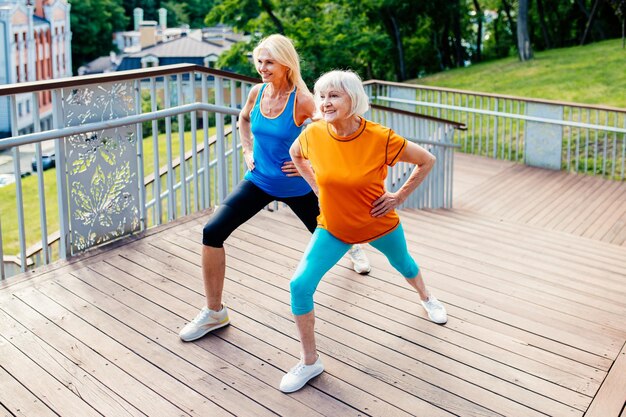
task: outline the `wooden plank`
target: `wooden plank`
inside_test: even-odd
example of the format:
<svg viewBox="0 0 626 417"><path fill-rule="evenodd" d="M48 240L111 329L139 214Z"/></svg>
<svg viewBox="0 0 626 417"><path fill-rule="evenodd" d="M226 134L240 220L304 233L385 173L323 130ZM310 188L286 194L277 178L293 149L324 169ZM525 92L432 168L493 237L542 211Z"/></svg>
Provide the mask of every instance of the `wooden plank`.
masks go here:
<svg viewBox="0 0 626 417"><path fill-rule="evenodd" d="M596 182L589 181L593 187L590 193L581 194L586 197L577 201L573 201L568 211L562 215L561 221L559 229L567 233L572 233L582 220L590 219L594 212L606 201L615 198L615 194L620 190L620 183L616 181L608 184L604 184L600 185Z"/></svg>
<svg viewBox="0 0 626 417"><path fill-rule="evenodd" d="M534 250L532 242L517 241L510 239L498 239L498 235L490 237L491 230L484 228L481 235L465 237L465 244L460 248L469 248L462 253L481 252L491 253L499 258L505 258L501 255L506 249L507 253L506 258L510 261L516 261L520 262L513 269L528 265L531 260L547 272L556 273L567 271L568 277L580 277L581 279L598 274L597 265L593 267L587 264L584 259L570 254L557 248L552 249L552 253L546 254L542 251ZM622 292L626 291L626 286L622 278L626 266L625 262L615 263L610 268L603 271L603 279L607 285L611 285L611 290ZM454 238L453 233L446 231L447 227L435 227L414 217L407 217L405 222L420 228L420 233L411 234L411 237L419 240L423 228L431 232L431 240L441 241L445 239L433 239L432 235L437 236L437 233L443 233ZM462 241L458 237L455 241ZM449 243L450 239L444 240ZM574 263L575 268L571 268ZM469 237L473 238L467 241Z"/></svg>
<svg viewBox="0 0 626 417"><path fill-rule="evenodd" d="M596 219L582 234L583 237L591 237L589 238L605 241L605 237L619 220L626 212L626 192L619 196L621 197L616 198L602 206L602 215L596 217Z"/></svg>
<svg viewBox="0 0 626 417"><path fill-rule="evenodd" d="M620 352L617 356L614 363L584 416L588 417L604 417L617 416L624 413L624 408L626 404L626 343Z"/></svg>
<svg viewBox="0 0 626 417"><path fill-rule="evenodd" d="M63 385L38 364L29 358L13 345L9 340L0 335L0 356L2 359L2 368L14 378L18 380L31 392L36 392L38 398L42 401L56 413L62 415L98 416L100 414L72 391Z"/></svg>
<svg viewBox="0 0 626 417"><path fill-rule="evenodd" d="M532 243L519 242L519 245L507 239L499 239L497 235L491 237L485 233L484 237L473 235L462 236L457 230L453 232L416 219L407 218L404 223L419 228L420 232L408 235L410 240L423 244L432 241L432 245L443 248L445 244L455 244L459 255L475 258L480 255L485 262L515 270L527 270L529 265L532 265L532 271L544 272L572 279L587 280L591 277L601 277L604 286L611 290L619 293L626 294L626 284L623 280L623 265L616 263L609 268L594 268L585 263L584 260L554 248L548 253L534 249ZM490 255L485 259L484 254Z"/></svg>
<svg viewBox="0 0 626 417"><path fill-rule="evenodd" d="M528 241L524 239L518 239L518 243L513 246L509 242L515 238L516 232L506 233L489 227L489 225L469 226L463 223L456 223L448 218L444 218L424 212L423 216L417 217L408 216L404 226L414 225L417 230L435 232L440 240L452 244L472 239L472 243L466 246L482 248L481 240L474 237L478 232L488 235L488 244L501 246L500 257L510 258L509 252L515 253L519 250L523 250L527 253L541 253L544 259L549 259L556 265L561 264L565 266L569 264L570 268L577 269L579 265L597 268L594 272L586 275L586 279L571 279L576 278L574 274L569 274L567 282L551 275L547 277L543 275L533 276L533 271L525 272L524 275L535 278L535 281L542 281L549 285L553 284L567 294L567 287L572 286L585 291L584 296L599 296L603 293L594 291L595 286L588 283L591 277L600 277L612 286L612 291L617 292L614 304L621 306L620 313L626 313L626 309L620 301L619 293L626 293L626 283L614 278L626 275L626 266L622 259L612 260L605 257L595 257L592 253L582 257L583 253L557 247ZM605 296L611 297L611 292L605 291ZM626 256L626 251L623 251L622 256ZM498 258L494 258L494 264Z"/></svg>
<svg viewBox="0 0 626 417"><path fill-rule="evenodd" d="M615 220L611 227L600 239L605 242L621 245L626 237L626 210L624 210L620 217Z"/></svg>
<svg viewBox="0 0 626 417"><path fill-rule="evenodd" d="M7 415L28 417L33 416L44 417L51 416L58 416L48 406L39 399L1 366L0 367L0 381L2 381L2 386L0 390L0 402Z"/></svg>
<svg viewBox="0 0 626 417"><path fill-rule="evenodd" d="M490 178L515 165L514 162L498 160L460 153L455 153L454 157L453 198L455 202L462 202L466 193L470 191L473 193L467 196L472 196L475 189Z"/></svg>
<svg viewBox="0 0 626 417"><path fill-rule="evenodd" d="M458 268L456 276L460 276L469 281L480 282L482 286L492 282L491 288L497 288L504 285L503 290L508 291L517 288L516 292L532 291L528 295L536 299L543 298L547 306L551 307L555 301L559 304L559 309L584 319L593 318L595 322L601 319L603 324L625 329L624 321L616 318L615 313L626 316L626 309L623 304L617 305L609 314L594 308L579 305L582 301L589 298L588 294L573 293L574 300L568 304L568 300L563 300L563 293L567 293L567 288L562 285L544 285L542 280L527 274L521 273L516 270L502 270L501 274L495 266L489 265L484 267L479 276L472 271L465 272ZM443 259L436 266L437 272L443 272L442 269L454 269L449 267L456 259ZM441 230L433 224L426 223L419 226L421 232L431 225L434 229ZM420 258L428 253L422 245L420 249ZM490 238L494 234L486 230L483 232ZM451 235L455 237L460 234L456 231ZM459 236L459 241L463 241L465 237ZM501 279L506 281L500 286ZM547 290L554 295L546 294ZM467 264L462 267L467 269ZM477 236L473 232L471 236ZM498 279L490 279L491 276ZM588 290L594 290L591 286ZM477 266L481 268L482 264Z"/></svg>
<svg viewBox="0 0 626 417"><path fill-rule="evenodd" d="M62 355L52 347L40 339L16 321L20 317L14 318L0 310L0 328L4 337L11 341L14 346L26 355L49 373L65 387L91 406L98 412L104 415L127 416L143 416L144 414L140 412L123 398L112 391L98 380L83 370L76 363Z"/></svg>
<svg viewBox="0 0 626 417"><path fill-rule="evenodd" d="M489 179L479 186L466 193L457 200L455 205L471 210L484 207L485 204L489 204L493 200L493 196L503 194L507 188L512 186L515 183L517 174L523 169L519 166L515 165L493 177Z"/></svg>
<svg viewBox="0 0 626 417"><path fill-rule="evenodd" d="M573 183L580 180L575 176L556 171L552 171L553 175L546 178L545 182L536 186L535 193L531 194L528 200L524 201L524 204L520 204L520 209L513 208L505 217L511 220L522 223L534 218L538 212L544 209L545 205L553 201L555 196L559 195L562 191L571 187ZM508 191L514 195L517 191L513 189Z"/></svg>
<svg viewBox="0 0 626 417"><path fill-rule="evenodd" d="M546 345L545 339L535 337L531 334L526 333L525 335L521 334L518 330L509 326L499 326L499 322L491 321L490 325L498 325L500 329L505 333L513 328L516 340L528 340L528 346L538 346L542 347L542 350L549 350L550 343ZM603 359L597 356L589 356L587 353L576 350L573 353L578 353L580 357L573 355L573 357L580 361L586 357L590 357L585 361L587 362L595 364L593 358ZM560 344L555 346L552 350L559 356L563 355L570 350L569 346ZM459 305L463 305L465 301L465 297L459 297L461 301ZM607 370L610 365L600 366ZM446 299L450 300L450 294L448 294ZM601 360L597 365L604 364ZM287 219L292 216L285 216L285 219ZM463 320L469 320L466 316ZM241 228L248 227L247 224ZM467 310L460 310L461 312L465 312ZM269 228L265 227L263 228L266 230ZM275 213L272 217L276 217ZM289 235L293 235L290 231ZM377 271L376 266L374 271ZM480 317L475 315L474 315L476 317Z"/></svg>
<svg viewBox="0 0 626 417"><path fill-rule="evenodd" d="M164 355L149 346L132 346L142 348L136 352L124 346L138 337L129 333L126 338L114 339L105 333L105 327L91 325L75 314L50 299L39 291L26 290L19 293L19 297L52 322L87 346L97 346L98 353L106 359L105 367L95 370L102 375L117 371L109 369L114 365L135 378L135 385L144 385L152 392L145 392L135 406L141 409L151 409L145 413L151 415L177 415L182 414L201 415L204 410L209 410L216 415L227 415L228 413L215 406L204 397L175 379L165 371L152 363L160 359L176 363L173 357ZM84 301L75 306L68 302L72 299L68 296L63 302L70 308L87 311L89 307ZM57 282L42 282L47 295L54 293L55 288L60 288ZM141 350L148 350L152 355L140 356ZM161 403L158 407L153 404ZM221 395L228 395L225 391Z"/></svg>
<svg viewBox="0 0 626 417"><path fill-rule="evenodd" d="M619 262L623 257L624 249L604 242L582 239L578 236L557 231L542 229L532 225L515 223L504 219L494 219L483 214L461 210L403 210L401 215L421 218L425 216L435 216L447 222L462 225L468 228L473 228L479 231L484 227L488 228L510 238L515 237L521 242L531 241L541 247L560 248L568 253L575 254L582 257L592 255L593 259L601 260L611 264L623 264Z"/></svg>
<svg viewBox="0 0 626 417"><path fill-rule="evenodd" d="M102 350L99 346L97 352L88 344L83 343L58 327L52 320L40 316L38 312L24 303L13 298L4 302L2 306L7 313L15 317L20 317L20 322L42 340L61 353L72 360L98 379L147 415L162 416L180 415L182 412L158 394L135 379L134 375L140 375L143 370L139 367L136 369L119 367L118 363L120 359L127 357L128 353L123 352L118 355L112 355L111 361L102 356ZM157 377L152 371L147 375ZM62 315L60 321L64 320L66 316ZM23 291L33 291L33 289L24 289Z"/></svg>
<svg viewBox="0 0 626 417"><path fill-rule="evenodd" d="M176 351L180 357L191 363L203 363L203 371L239 391L241 396L246 396L279 414L308 415L320 415L314 402L304 405L290 397L286 397L275 388L283 372L275 371L276 379L269 384L258 377L258 370L272 368L267 363L237 352L234 356L226 343L214 347L215 353L210 349L203 350L191 343L181 344L174 326L167 326L169 316L178 326L181 322L180 316L171 313L178 312L191 316L197 313L197 309L189 304L158 289L135 279L122 271L102 263L92 266L87 270L76 271L75 275L83 281L71 286L73 292L121 320L140 331L154 342L171 351ZM99 288L107 295L99 297L91 297L86 284ZM356 410L345 408L327 412L337 411L343 415L356 414ZM222 403L223 408L230 409L229 403ZM108 280L105 276L114 276L113 282ZM141 314L133 311L141 306ZM97 274L90 269L97 270Z"/></svg>
<svg viewBox="0 0 626 417"><path fill-rule="evenodd" d="M376 257L379 261L374 264L384 266L383 269L377 267L373 274L368 278L383 278L382 271L385 269L389 282L397 282L397 274L386 266L386 259L374 252L370 254L370 258ZM363 282L369 287L402 297L405 297L403 289L396 291L394 286L382 286L385 284L377 285L376 281L368 279ZM569 367L562 359L563 352L559 351L557 355L550 355L545 358L545 363L553 364L560 369L568 369ZM504 345L507 351L518 351L523 352L525 344L519 344L520 340L516 338L512 342ZM465 331L466 334L473 335L477 332L481 333L475 325ZM470 325L470 321L466 316L460 326L459 330L463 327ZM462 345L469 341L460 339L454 343ZM537 351L541 356L545 356L545 350L543 349ZM488 343L499 345L499 342L490 339ZM350 273L343 274L338 271L337 273L347 277ZM459 314L461 310L457 309L453 314ZM500 356L504 353L495 354L495 351L488 355L494 354ZM594 370L590 370L590 374L594 374ZM251 227L252 226L245 226L241 229ZM577 373L580 373L580 369L577 369ZM517 345L518 347L512 346Z"/></svg>
<svg viewBox="0 0 626 417"><path fill-rule="evenodd" d="M532 170L524 170L511 177L507 187L501 189L497 194L492 193L492 197L489 201L482 204L479 210L483 212L493 213L496 216L500 216L513 217L512 212L518 208L533 205L537 194L548 181L547 180L553 172L546 169L534 169Z"/></svg>
<svg viewBox="0 0 626 417"><path fill-rule="evenodd" d="M360 369L358 377L353 370L351 371L343 367L339 367L335 376L343 378L347 375L354 375L354 377L348 379L350 384L354 384L358 387L372 393L384 392L391 389L395 392L393 396L395 405L416 415L424 415L438 414L442 412L416 397L416 393L420 390L438 390L418 381L414 381L415 378L407 374L399 374L397 370L392 372L397 376L398 386L389 386L381 391L380 382L364 376L372 373L371 369L367 368ZM296 333L287 304L282 304L282 316L290 319L279 318L280 325L275 322L275 317L271 323L271 329L281 329L282 334L291 334ZM244 287L239 287L233 300L229 301L228 305L237 309L237 303L260 296L256 291L251 292ZM194 275L200 274L199 265L193 265L178 257L174 257L168 261L181 270ZM159 259L164 259L167 255L162 248L155 247L145 251L147 256L155 256ZM245 282L254 279L247 275L243 276L235 270L228 268L227 273L227 278L233 274L238 276L238 281ZM289 348L297 358L300 345L294 340ZM328 363L330 358L325 355L326 373L333 374L331 367ZM347 396L340 399L350 404L355 400ZM164 250L177 250L166 242ZM238 284L229 279L227 289ZM276 309L263 313L274 316ZM266 324L266 320L258 319L256 315L252 317ZM249 311L250 306L245 306L242 311ZM251 296L246 298L240 294L247 293ZM262 308L266 307L268 303L262 302ZM332 392L333 397L339 394ZM451 405L455 405L456 401L452 401ZM401 391L395 391L401 387ZM285 285L284 292L288 286ZM373 373L378 377L378 373ZM475 407L470 404L470 408ZM402 382L407 380L410 382Z"/></svg>
<svg viewBox="0 0 626 417"><path fill-rule="evenodd" d="M202 339L204 349L249 372L251 378L261 379L270 386L275 387L284 372L274 367L281 364L285 370L291 368L293 359L289 359L279 351L277 356L263 356L258 354L257 349L251 349L245 345L237 345L238 350L228 349L229 344L234 344L230 333L242 333L236 330L238 323L234 323L225 332L216 333L217 338L207 337ZM154 302L159 301L158 306L144 303L138 294L144 296L149 289L146 284L128 282L136 280L128 276L122 278L119 282L131 291L116 291L112 283L103 285L103 279L85 276L80 279L89 279L90 283L104 289L106 293L115 293L117 298L123 294L123 302L130 306L139 304L143 306L142 314L149 317L167 327L176 330L182 326L181 316L193 316L198 310L188 303L185 308L176 308L176 303L170 304L171 297L155 294L148 298ZM303 390L309 394L298 400L325 415L349 415L362 411L352 409L317 390ZM378 411L382 414L402 414L400 410L391 407L382 400L356 392L348 387L342 387L342 381L332 382L334 386L333 395L346 390L354 403L360 407ZM265 405L281 414L300 415L301 411L292 405L289 409L282 409L290 404L284 395L276 393L281 403L277 406ZM205 300L201 294L187 290L194 294L192 298L187 297L187 301L196 301L195 305L202 305ZM262 346L273 330L266 328L260 330L265 336L255 344ZM267 395L259 390L249 390L247 394L256 397ZM195 279L195 289L201 292L202 284ZM254 353L253 359L245 360L248 355L245 351ZM153 272L142 268L142 277L146 275ZM266 398L258 398L258 402L267 402ZM159 266L150 262L151 266L159 270ZM259 358L268 358L259 365ZM197 343L185 344L184 347L196 345ZM159 287L163 281L162 277L158 282ZM176 279L182 275L179 270ZM159 343L164 343L160 336ZM231 307L231 317L234 311ZM178 340L171 340L177 344ZM116 277L120 274L118 270Z"/></svg>
<svg viewBox="0 0 626 417"><path fill-rule="evenodd" d="M448 347L446 343L442 345L440 340L431 341L428 336L428 322L424 325L413 323L409 316L406 322L407 325L415 328L425 333L425 334L419 337L419 343L425 345L429 350L438 352L449 350L455 346L466 346L472 350L476 351L480 351L482 355L499 358L500 361L507 363L516 363L516 367L532 372L534 370L536 371L538 363L531 363L513 355L507 351L499 351L493 347L491 339L488 344L481 346L482 342L475 340L483 334L475 328L473 332L468 332L472 336L465 338L461 335L455 334L450 335L446 334L445 340L455 344ZM354 278L342 279L337 276L339 272L332 274L332 281L334 285L343 287L344 289L366 297L371 297L386 304L396 306L400 312L390 312L398 321L402 315L402 311L415 309L415 295L404 288L399 288L397 292L397 297L389 300L385 301L386 295L392 293L388 286L380 289L380 293L376 293L379 289L370 283L374 280L369 279L358 285L350 287L350 284L354 282ZM526 376L517 376L508 378L507 372L502 373L494 372L498 376L520 384L526 384ZM471 361L477 358L472 358L471 352L468 359L468 353L456 356L465 358L463 362L468 361L475 367L479 369L486 369L483 367L479 367L480 362L474 363ZM528 386L541 392L543 383L535 381L529 381ZM567 381L572 378L571 374L564 373L559 380ZM554 392L558 389L553 386L546 386L545 392ZM370 310L378 313L382 307L377 306ZM590 381L580 382L571 384L573 386L582 385ZM548 375L540 373L541 377L553 379ZM381 325L381 327L388 329L392 325L387 323L386 327ZM243 254L243 256L236 258L243 259L249 255ZM361 292L361 287L366 284L368 284ZM249 271L250 274L258 274L257 272ZM361 297L353 297L357 300L361 300ZM451 314L456 314L456 310L452 310ZM370 317L362 320L374 320ZM409 336L403 335L403 337L411 339ZM460 326L464 326L467 323L463 322ZM487 366L487 368L493 368L493 366ZM515 342L519 345L519 340ZM336 303L333 303L336 309ZM397 282L397 275L395 279ZM565 396L570 395L566 393Z"/></svg>
<svg viewBox="0 0 626 417"><path fill-rule="evenodd" d="M375 320L381 315L381 311L384 311L384 306L377 306L374 308L379 314L370 314L365 316L359 317L359 321L363 321L368 323L377 321ZM276 264L276 259L272 258L271 260L267 261L263 259L269 254L267 253L263 253L261 258L257 259L255 258L253 263L256 265L264 265L264 268L269 268L271 264ZM446 369L446 372L456 375L471 375L473 371L472 367L459 370L455 368L454 364L451 369ZM432 351L422 351L414 346L412 349L417 352L416 355L420 360L424 360L430 356L432 360ZM506 389L506 385L500 380L494 381L493 386L489 385L489 389L498 390ZM261 276L264 272L259 270L248 271L248 273L253 276ZM335 311L339 308L336 300L328 302L332 304ZM368 342L361 341L349 344L352 346L356 343L360 346L364 346ZM321 307L319 307L319 302L324 299L319 294L317 298L318 304L318 315ZM371 328L368 332L368 337L372 337L376 330ZM345 328L353 328L355 323L352 323L341 326ZM171 251L174 245L164 244L163 249L169 248ZM423 375L428 374L428 371L421 370L416 374ZM179 241L173 240L168 235L167 240L172 243L176 243ZM389 328L382 323L381 327L386 329L387 335L389 332ZM272 273L265 279L271 279L271 276L274 276L276 271L271 271ZM581 405L587 406L588 400L582 400ZM389 357L393 357L393 353L389 353L382 356ZM273 247L269 252L274 253L279 253ZM410 340L410 336L402 335L403 340L407 340L407 336ZM492 399L489 403L492 407L494 402L498 401ZM484 380L486 375L476 377ZM550 390L558 389L558 387L552 386ZM385 341L380 341L380 345L385 345ZM540 404L543 398L538 398L537 400ZM263 293L270 293L272 290L267 290ZM257 246L257 252L262 249ZM387 304L391 304L394 300L387 302ZM335 282L335 277L333 277L331 281ZM264 285L261 283L257 283L254 285ZM415 301L413 301L412 306L415 307ZM287 286L287 282L285 279L285 287ZM250 258L250 253L246 256ZM263 278L261 282L266 281ZM392 315L397 316L395 312ZM328 314L332 316L332 312ZM405 331L400 333L406 333L406 329ZM433 381L432 383L439 385ZM524 398L528 399L528 395ZM490 380L487 375L487 380ZM297 260L293 259L295 263ZM299 253L297 255L299 258ZM445 389L450 389L449 387ZM452 388L453 392L454 388Z"/></svg>
<svg viewBox="0 0 626 417"><path fill-rule="evenodd" d="M549 312L551 319L551 324L543 323L539 324L544 313L540 307L527 307L525 301L506 302L506 296L488 297L489 304L480 304L486 307L497 307L499 314L515 314L510 317L518 322L528 318L526 329L537 331L545 330L542 334L554 336L561 334L567 340L575 340L579 339L577 335L581 327L593 330L599 327L591 322L580 322L576 320L572 320L566 316L554 311ZM597 331L598 340L589 341L590 347L600 354L606 353L612 355L611 351L605 349L612 346L616 351L619 347L620 333L613 332L609 329L602 328ZM473 255L471 251L455 248L458 255L470 256L482 261L485 257L477 254ZM421 245L435 241L436 237L426 238L426 233L423 229L419 235ZM519 265L507 259L500 261L512 270L520 269L524 264ZM472 299L482 300L486 295L474 291ZM463 292L467 298L469 288L464 288ZM459 243L458 247L462 247L462 242ZM410 236L408 242L412 242ZM525 314L519 315L520 311ZM520 307L525 307L521 311ZM444 277L440 278L449 279Z"/></svg>
<svg viewBox="0 0 626 417"><path fill-rule="evenodd" d="M179 406L186 412L193 415L202 415L209 413L219 415L226 414L225 410L236 415L252 414L262 416L272 414L269 410L243 395L234 387L226 385L205 369L205 364L201 368L196 365L202 362L199 356L195 362L188 362L159 345L155 344L143 334L145 328L132 329L122 321L113 318L114 310L105 312L80 298L65 287L67 285L78 287L76 281L69 277L65 283L51 282L43 283L41 289L49 297L64 306L69 312L81 317L81 321L65 318L63 325L69 331L85 338L97 340L101 351L130 351L125 356L133 358L129 366L143 367L154 370L152 377L146 372L136 374L144 384L150 385L155 377L161 387L160 393L169 401ZM102 296L101 292L89 287L86 291ZM173 338L179 349L182 342L177 338ZM122 313L128 312L120 306ZM211 372L217 372L214 368L210 368ZM229 364L221 364L229 368ZM220 392L219 397L214 392Z"/></svg>
<svg viewBox="0 0 626 417"><path fill-rule="evenodd" d="M541 209L521 219L524 223L533 224L543 228L556 216L560 216L564 211L572 200L580 199L580 190L584 188L585 183L584 179L574 174L565 174L570 178L565 187L561 187L552 197L548 202L537 201L535 205Z"/></svg>

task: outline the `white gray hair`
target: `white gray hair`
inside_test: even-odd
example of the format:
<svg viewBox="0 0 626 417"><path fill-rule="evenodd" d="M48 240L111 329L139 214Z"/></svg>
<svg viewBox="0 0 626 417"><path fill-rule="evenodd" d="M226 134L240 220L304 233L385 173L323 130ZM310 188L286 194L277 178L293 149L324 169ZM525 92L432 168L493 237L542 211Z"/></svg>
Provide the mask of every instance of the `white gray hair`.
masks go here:
<svg viewBox="0 0 626 417"><path fill-rule="evenodd" d="M351 112L350 116L355 115L361 116L369 110L369 98L365 92L361 79L354 71L347 71L333 70L322 75L316 82L314 88L314 93L318 113L322 101L320 95L323 92L335 89L345 92L351 98Z"/></svg>

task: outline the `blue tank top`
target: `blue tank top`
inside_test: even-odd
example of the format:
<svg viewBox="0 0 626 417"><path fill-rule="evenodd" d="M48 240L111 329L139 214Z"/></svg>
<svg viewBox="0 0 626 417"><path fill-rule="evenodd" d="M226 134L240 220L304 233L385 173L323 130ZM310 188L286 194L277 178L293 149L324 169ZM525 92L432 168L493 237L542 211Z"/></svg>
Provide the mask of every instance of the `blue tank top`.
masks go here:
<svg viewBox="0 0 626 417"><path fill-rule="evenodd" d="M295 124L294 117L294 108L297 91L296 89L291 93L283 110L279 115L273 118L264 116L261 112L261 97L268 84L264 84L259 92L254 106L251 112L251 131L253 135L253 153L255 164L255 169L246 173L244 178L250 181L267 193L273 196L282 198L300 196L310 193L311 189L307 182L301 177L288 177L281 170L283 163L290 160L289 150L292 144L301 132L302 127Z"/></svg>

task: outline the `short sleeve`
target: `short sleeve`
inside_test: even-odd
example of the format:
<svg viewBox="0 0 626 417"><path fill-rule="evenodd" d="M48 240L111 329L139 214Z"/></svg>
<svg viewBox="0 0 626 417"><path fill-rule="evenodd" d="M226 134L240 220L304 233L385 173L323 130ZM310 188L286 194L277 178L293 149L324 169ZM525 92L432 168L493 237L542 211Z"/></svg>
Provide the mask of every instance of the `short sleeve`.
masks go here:
<svg viewBox="0 0 626 417"><path fill-rule="evenodd" d="M391 129L389 129L387 141L386 152L386 159L385 163L391 166L395 165L406 148L407 140L401 136L397 134Z"/></svg>
<svg viewBox="0 0 626 417"><path fill-rule="evenodd" d="M306 159L309 159L308 152L308 143L307 132L307 128L305 128L300 134L297 138L297 140L299 143L301 151L302 156Z"/></svg>

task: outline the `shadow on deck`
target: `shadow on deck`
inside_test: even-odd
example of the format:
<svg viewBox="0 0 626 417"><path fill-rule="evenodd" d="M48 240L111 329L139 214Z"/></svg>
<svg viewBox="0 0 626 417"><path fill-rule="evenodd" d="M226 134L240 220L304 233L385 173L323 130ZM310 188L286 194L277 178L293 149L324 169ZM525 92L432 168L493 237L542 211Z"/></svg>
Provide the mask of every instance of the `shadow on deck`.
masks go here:
<svg viewBox="0 0 626 417"><path fill-rule="evenodd" d="M195 343L181 343L176 333L204 302L199 253L202 226L209 212L197 214L62 263L4 282L0 288L0 414L38 416L142 415L331 416L367 415L384 416L494 415L515 416L625 416L626 384L626 252L623 223L626 218L626 184L529 168L500 161L456 155L455 210L401 212L410 247L434 293L446 304L450 318L446 326L430 324L410 288L370 246L366 248L374 269L365 278L351 271L345 258L323 280L316 295L317 335L326 371L302 391L287 396L276 389L282 374L297 361L299 346L289 307L288 282L310 236L290 211L262 212L232 235L225 246L228 254L225 302L231 310L231 325Z"/></svg>

